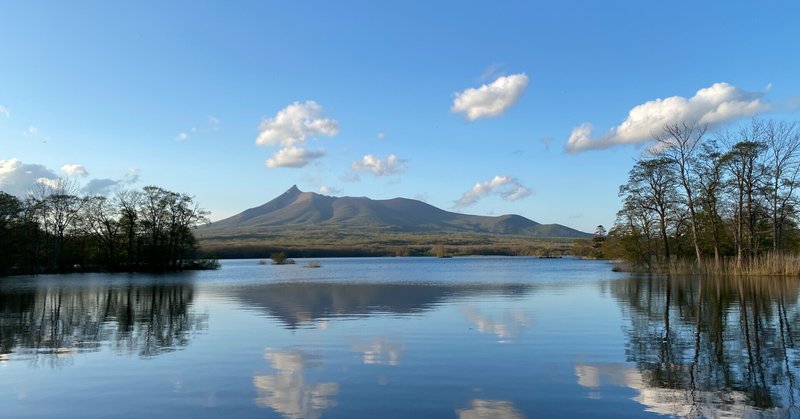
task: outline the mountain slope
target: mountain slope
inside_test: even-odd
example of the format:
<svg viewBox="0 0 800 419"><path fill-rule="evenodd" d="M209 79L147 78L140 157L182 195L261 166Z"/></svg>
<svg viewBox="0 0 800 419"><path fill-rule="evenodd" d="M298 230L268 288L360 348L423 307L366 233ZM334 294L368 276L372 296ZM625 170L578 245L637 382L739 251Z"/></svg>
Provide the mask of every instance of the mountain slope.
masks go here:
<svg viewBox="0 0 800 419"><path fill-rule="evenodd" d="M303 192L294 186L278 197L260 206L248 209L234 216L198 228L197 234L200 239L229 238L240 236L255 236L289 230L294 232L303 230L349 232L454 233L471 233L527 236L541 238L573 238L590 236L586 233L557 224L540 224L519 215L505 215L496 217L468 215L446 211L420 201L403 198L376 200L363 197L332 197L310 192Z"/></svg>

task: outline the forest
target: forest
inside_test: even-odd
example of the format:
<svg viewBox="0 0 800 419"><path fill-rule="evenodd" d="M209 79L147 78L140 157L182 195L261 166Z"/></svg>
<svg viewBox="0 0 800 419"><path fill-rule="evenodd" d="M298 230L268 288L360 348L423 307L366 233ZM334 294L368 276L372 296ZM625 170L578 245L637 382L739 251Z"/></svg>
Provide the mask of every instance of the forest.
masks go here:
<svg viewBox="0 0 800 419"><path fill-rule="evenodd" d="M23 200L0 190L0 275L59 273L82 271L169 271L214 267L215 261L194 261L197 243L192 231L194 227L207 221L207 212L199 208L191 196L174 192L155 186L147 186L139 190L118 191L114 196L82 196L77 185L67 178L38 183Z"/></svg>
<svg viewBox="0 0 800 419"><path fill-rule="evenodd" d="M620 186L619 193L622 203L614 226L594 249L602 257L624 259L633 267L644 270L683 270L695 272L743 272L763 274L800 273L800 263L795 255L800 247L800 233L798 229L798 188L800 184L800 129L797 124L780 121L755 119L737 129L722 130L709 136L706 125L692 121L665 125L654 137L656 141L632 167L626 183Z"/></svg>

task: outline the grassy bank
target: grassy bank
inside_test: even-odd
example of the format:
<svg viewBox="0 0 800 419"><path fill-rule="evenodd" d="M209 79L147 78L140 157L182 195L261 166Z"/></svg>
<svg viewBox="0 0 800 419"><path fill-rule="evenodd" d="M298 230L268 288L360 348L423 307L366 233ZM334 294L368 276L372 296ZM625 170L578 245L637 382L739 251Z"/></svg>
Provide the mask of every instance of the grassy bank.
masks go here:
<svg viewBox="0 0 800 419"><path fill-rule="evenodd" d="M289 257L297 258L314 257L366 257L389 256L436 256L438 249L443 247L448 256L481 255L534 256L560 256L570 254L574 239L542 239L519 236L456 234L458 235L442 235L399 233L373 234L345 233L327 234L289 233L266 237L243 237L200 239L200 250L202 254L220 258L268 258L272 253L283 252Z"/></svg>
<svg viewBox="0 0 800 419"><path fill-rule="evenodd" d="M614 269L618 271L645 272L678 275L736 276L769 276L800 277L800 254L775 254L771 253L752 257L744 257L740 262L734 257L726 257L717 262L713 260L704 260L700 265L693 259L673 259L666 263L654 264L650 266L638 266L623 262L616 263Z"/></svg>

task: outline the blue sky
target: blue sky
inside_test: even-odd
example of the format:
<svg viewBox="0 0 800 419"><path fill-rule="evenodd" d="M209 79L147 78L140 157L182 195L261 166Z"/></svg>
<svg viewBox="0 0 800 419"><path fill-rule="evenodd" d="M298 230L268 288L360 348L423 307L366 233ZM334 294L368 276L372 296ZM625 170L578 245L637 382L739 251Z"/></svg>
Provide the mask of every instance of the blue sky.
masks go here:
<svg viewBox="0 0 800 419"><path fill-rule="evenodd" d="M40 178L72 176L89 190L111 193L116 188L153 184L193 195L217 220L267 201L296 183L301 190L373 198L412 197L446 209L475 214L516 213L544 223L560 223L591 232L597 224L610 226L620 205L616 190L647 143L650 129L679 116L707 121L713 129L733 127L755 115L791 121L800 119L799 2L457 2L0 2L0 189L18 193Z"/></svg>

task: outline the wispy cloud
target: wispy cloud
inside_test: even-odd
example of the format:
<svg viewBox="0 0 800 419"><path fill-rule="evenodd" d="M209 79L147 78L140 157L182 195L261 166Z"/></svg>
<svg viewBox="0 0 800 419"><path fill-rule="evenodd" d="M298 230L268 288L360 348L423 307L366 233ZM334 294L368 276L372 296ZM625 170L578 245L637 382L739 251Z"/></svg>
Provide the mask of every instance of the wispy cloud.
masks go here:
<svg viewBox="0 0 800 419"><path fill-rule="evenodd" d="M203 125L191 127L189 130L183 131L176 135L175 140L180 141L184 141L197 134L205 134L216 131L220 130L221 123L219 119L213 116L209 115L206 120L206 123Z"/></svg>
<svg viewBox="0 0 800 419"><path fill-rule="evenodd" d="M552 137L544 137L540 139L540 143L543 144L545 151L549 151L550 147L554 140L554 138Z"/></svg>
<svg viewBox="0 0 800 419"><path fill-rule="evenodd" d="M507 201L515 201L531 195L531 190L527 187L521 184L516 178L509 176L503 176L497 175L493 179L477 183L469 190L462 195L455 203L455 207L466 207L474 204L483 198L492 195L497 195Z"/></svg>
<svg viewBox="0 0 800 419"><path fill-rule="evenodd" d="M349 182L357 182L361 180L361 178L359 174L351 170L339 176L340 181L351 183Z"/></svg>
<svg viewBox="0 0 800 419"><path fill-rule="evenodd" d="M491 78L496 77L504 65L503 63L493 63L488 66L478 78L478 81L483 82Z"/></svg>
<svg viewBox="0 0 800 419"><path fill-rule="evenodd" d="M523 73L498 77L495 81L489 84L485 84L477 88L469 88L455 95L451 111L465 114L466 119L473 121L480 118L489 117L495 117L501 115L519 100L528 84L528 77Z"/></svg>
<svg viewBox="0 0 800 419"><path fill-rule="evenodd" d="M400 159L395 154L390 155L384 159L378 157L370 154L363 157L361 161L356 161L351 164L351 169L357 171L368 172L378 177L392 175L401 173L406 170L405 160Z"/></svg>
<svg viewBox="0 0 800 419"><path fill-rule="evenodd" d="M319 189L319 193L325 195L337 195L341 193L342 191L341 189L331 186L321 186Z"/></svg>
<svg viewBox="0 0 800 419"><path fill-rule="evenodd" d="M376 136L377 139L380 140L384 140L385 138L386 137L384 132L379 132Z"/></svg>
<svg viewBox="0 0 800 419"><path fill-rule="evenodd" d="M699 90L690 98L678 96L652 100L636 106L629 111L626 119L618 125L613 127L606 134L594 137L592 124L584 123L574 128L565 146L566 152L575 153L590 150L604 149L619 145L649 142L665 125L682 121L693 121L713 127L741 118L751 116L770 110L771 105L763 99L770 89L760 92L748 92L726 83L716 83L711 86Z"/></svg>
<svg viewBox="0 0 800 419"><path fill-rule="evenodd" d="M221 125L221 121L217 118L211 115L210 114L207 118L211 130L216 131L220 129Z"/></svg>
<svg viewBox="0 0 800 419"><path fill-rule="evenodd" d="M103 178L90 180L82 189L84 193L91 195L101 195L106 196L116 191L123 189L132 185L139 181L140 177L140 169L129 169L121 178L117 179Z"/></svg>
<svg viewBox="0 0 800 419"><path fill-rule="evenodd" d="M304 103L295 102L281 110L273 117L262 120L259 126L259 134L256 140L257 145L276 146L281 146L281 149L277 152L266 162L266 166L271 168L280 167L303 167L313 159L321 157L325 154L323 150L310 151L305 149L306 139L318 136L336 136L340 130L337 120L326 118L322 115L322 107L313 100L309 100Z"/></svg>
<svg viewBox="0 0 800 419"><path fill-rule="evenodd" d="M66 164L61 167L61 171L65 173L65 174L69 176L82 177L87 177L89 174L85 166L78 164Z"/></svg>
<svg viewBox="0 0 800 419"><path fill-rule="evenodd" d="M4 117L5 118L10 118L11 112L10 114L10 109L7 107L0 105L0 116Z"/></svg>
<svg viewBox="0 0 800 419"><path fill-rule="evenodd" d="M43 134L36 126L31 125L22 133L24 137L34 140L45 141L49 140L49 137Z"/></svg>

